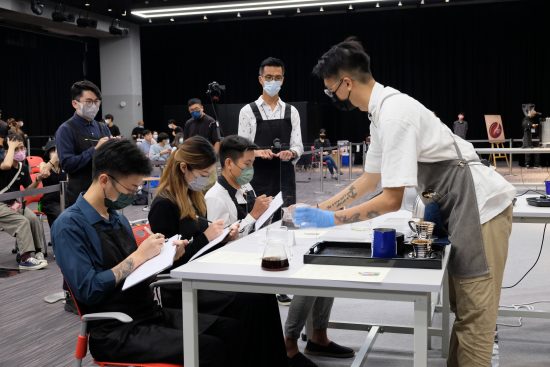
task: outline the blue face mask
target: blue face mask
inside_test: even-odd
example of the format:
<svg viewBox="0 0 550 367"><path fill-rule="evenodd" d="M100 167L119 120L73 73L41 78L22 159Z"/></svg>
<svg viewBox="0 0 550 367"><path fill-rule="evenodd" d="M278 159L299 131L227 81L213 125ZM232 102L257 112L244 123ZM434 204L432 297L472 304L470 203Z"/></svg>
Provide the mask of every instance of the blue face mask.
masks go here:
<svg viewBox="0 0 550 367"><path fill-rule="evenodd" d="M192 111L191 114L192 118L196 120L200 119L201 117L201 112L199 111Z"/></svg>
<svg viewBox="0 0 550 367"><path fill-rule="evenodd" d="M277 81L274 80L270 81L265 81L264 84L263 88L266 93L271 97L273 97L277 95L281 89L282 83L282 81Z"/></svg>

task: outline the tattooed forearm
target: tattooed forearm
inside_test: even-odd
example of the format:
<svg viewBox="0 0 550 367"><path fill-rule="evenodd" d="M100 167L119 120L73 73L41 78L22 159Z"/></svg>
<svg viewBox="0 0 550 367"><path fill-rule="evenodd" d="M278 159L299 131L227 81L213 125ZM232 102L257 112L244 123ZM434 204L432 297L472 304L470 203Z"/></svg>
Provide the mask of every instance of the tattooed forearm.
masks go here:
<svg viewBox="0 0 550 367"><path fill-rule="evenodd" d="M340 208L343 207L346 202L351 199L355 199L357 196L357 191L355 187L356 186L351 185L348 189L348 190L342 197L326 206L327 211L328 210L336 208Z"/></svg>
<svg viewBox="0 0 550 367"><path fill-rule="evenodd" d="M343 224L356 222L359 221L360 217L360 213L356 213L349 216L343 215L335 215L336 220Z"/></svg>
<svg viewBox="0 0 550 367"><path fill-rule="evenodd" d="M381 215L379 212L375 211L368 211L366 217L367 215L367 219L372 219Z"/></svg>
<svg viewBox="0 0 550 367"><path fill-rule="evenodd" d="M122 280L126 278L134 269L134 261L131 257L127 257L124 261L120 263L112 269L113 272L115 276L115 281L117 284Z"/></svg>

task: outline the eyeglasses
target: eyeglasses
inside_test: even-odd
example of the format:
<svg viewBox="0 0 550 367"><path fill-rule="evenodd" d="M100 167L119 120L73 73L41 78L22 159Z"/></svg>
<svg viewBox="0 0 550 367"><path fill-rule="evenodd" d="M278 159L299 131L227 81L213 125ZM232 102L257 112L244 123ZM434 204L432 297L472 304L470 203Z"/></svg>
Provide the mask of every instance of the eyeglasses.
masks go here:
<svg viewBox="0 0 550 367"><path fill-rule="evenodd" d="M201 112L201 108L200 107L196 107L198 108L190 109L190 112Z"/></svg>
<svg viewBox="0 0 550 367"><path fill-rule="evenodd" d="M335 95L338 89L339 89L343 82L343 77L338 83L338 85L334 91L329 90L331 89L326 88L325 87L324 92L328 97L333 98L334 98ZM332 86L334 87L334 86L336 83Z"/></svg>
<svg viewBox="0 0 550 367"><path fill-rule="evenodd" d="M283 75L271 75L267 74L269 75L265 75L261 77L266 81L270 82L274 80L277 81L281 81L285 78L284 77Z"/></svg>
<svg viewBox="0 0 550 367"><path fill-rule="evenodd" d="M108 177L125 189L127 191L126 195L136 195L142 188L141 184L140 186L139 186L134 190L130 189L123 185L112 176L110 175L108 175ZM121 193L115 186L115 189L120 195Z"/></svg>
<svg viewBox="0 0 550 367"><path fill-rule="evenodd" d="M101 100L83 100L85 101L80 101L78 102L82 103L88 107L91 107L94 103L96 106L100 106L101 104Z"/></svg>

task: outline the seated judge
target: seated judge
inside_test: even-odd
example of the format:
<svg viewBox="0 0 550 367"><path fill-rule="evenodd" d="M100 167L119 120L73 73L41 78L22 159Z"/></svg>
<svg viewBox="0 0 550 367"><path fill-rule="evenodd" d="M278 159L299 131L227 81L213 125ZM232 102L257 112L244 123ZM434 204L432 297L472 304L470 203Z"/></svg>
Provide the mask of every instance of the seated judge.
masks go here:
<svg viewBox="0 0 550 367"><path fill-rule="evenodd" d="M222 172L216 183L205 195L208 218L211 221L222 219L225 226L239 221L239 237L245 236L253 230L255 222L268 208L272 200L271 196L262 195L257 197L250 183L254 175L254 170L253 166L255 157L254 152L259 147L247 138L236 135L227 136L221 143L219 151Z"/></svg>
<svg viewBox="0 0 550 367"><path fill-rule="evenodd" d="M161 177L156 196L151 206L148 218L153 231L162 233L169 237L179 233L184 238L193 241L187 246L185 255L173 264L175 268L189 261L192 256L223 232L225 225L223 220L217 220L209 223L207 219L207 209L203 192L207 186L211 184L217 158L214 148L210 142L201 136L194 136L187 139L170 157ZM281 324L278 306L274 295L215 291L198 291L198 308L199 312L238 320L246 332L239 341L244 348L242 367L278 367L287 365ZM161 289L162 306L181 309L181 289L179 285L169 289ZM234 225L225 241L235 239L238 232L238 226Z"/></svg>
<svg viewBox="0 0 550 367"><path fill-rule="evenodd" d="M134 320L128 324L112 320L91 321L89 325L89 338L90 352L95 359L112 361L181 363L183 354L182 310L161 308L155 300L149 286L151 280L144 281L124 291L122 287L125 278L147 260L159 254L165 238L161 233L152 234L138 248L128 220L116 211L131 204L144 178L150 174L152 168L148 159L132 141L115 139L108 141L95 151L93 158L93 181L88 190L77 198L76 203L63 212L55 221L51 232L56 260L83 314L99 312L124 312ZM199 352L200 366L241 366L239 340L242 330L238 321L227 318L199 314ZM188 240L174 241L176 261L184 255Z"/></svg>

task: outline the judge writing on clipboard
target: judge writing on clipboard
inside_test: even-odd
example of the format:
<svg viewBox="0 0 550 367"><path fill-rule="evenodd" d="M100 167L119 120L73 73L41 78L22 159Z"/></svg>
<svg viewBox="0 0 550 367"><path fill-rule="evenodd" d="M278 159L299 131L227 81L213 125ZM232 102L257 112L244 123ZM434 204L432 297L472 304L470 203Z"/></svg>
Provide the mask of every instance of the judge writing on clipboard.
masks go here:
<svg viewBox="0 0 550 367"><path fill-rule="evenodd" d="M146 261L158 255L165 241L164 235L157 233L150 236L138 248L127 219L115 211L130 205L143 180L151 171L151 164L135 144L127 140L110 140L97 149L93 158L93 182L84 195L80 194L75 203L57 218L52 228L52 241L57 262L83 314L101 312L124 312L134 320L124 324L112 320L91 322L89 326L89 345L92 356L97 360L147 362L181 363L183 338L181 310L172 310L160 307L155 300L148 281L143 281L124 291L121 290L124 279ZM233 333L240 331L235 320L199 314L200 365L213 367L240 365L240 360L227 352L229 348L239 348L238 339ZM173 241L176 248L174 259L178 260L185 252L186 241ZM155 345L155 348L143 348L144 345Z"/></svg>

